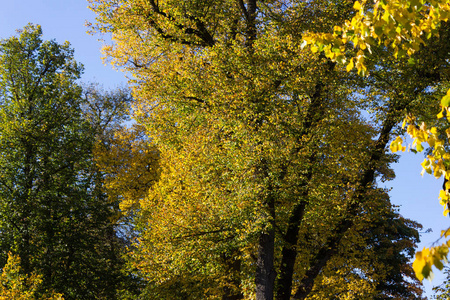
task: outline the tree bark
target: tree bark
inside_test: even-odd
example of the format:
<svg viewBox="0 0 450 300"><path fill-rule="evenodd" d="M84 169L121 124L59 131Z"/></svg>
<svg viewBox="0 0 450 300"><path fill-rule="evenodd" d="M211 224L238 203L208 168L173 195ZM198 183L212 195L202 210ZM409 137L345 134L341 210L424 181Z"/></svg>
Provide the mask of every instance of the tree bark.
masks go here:
<svg viewBox="0 0 450 300"><path fill-rule="evenodd" d="M274 244L275 238L274 221L275 213L273 197L269 197L267 203L271 218L269 228L260 235L259 239L256 266L256 273L255 277L256 289L256 300L272 300L274 295L274 286L276 274L274 268Z"/></svg>
<svg viewBox="0 0 450 300"><path fill-rule="evenodd" d="M289 223L287 231L285 235L285 245L282 250L282 259L280 269L280 275L277 284L277 300L289 300L291 296L292 284L292 280L294 271L294 267L297 255L297 251L296 246L298 240L298 236L300 224L303 218L306 205L308 201L302 201L294 207L292 214L289 219Z"/></svg>

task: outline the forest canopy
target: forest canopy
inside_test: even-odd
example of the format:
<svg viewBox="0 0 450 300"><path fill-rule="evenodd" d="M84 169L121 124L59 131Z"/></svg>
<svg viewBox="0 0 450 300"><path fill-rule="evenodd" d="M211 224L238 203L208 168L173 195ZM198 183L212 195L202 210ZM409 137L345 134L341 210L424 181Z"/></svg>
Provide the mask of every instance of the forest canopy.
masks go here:
<svg viewBox="0 0 450 300"><path fill-rule="evenodd" d="M446 1L399 0L365 1L206 0L200 1L146 0L88 0L98 19L89 26L92 33L111 34L111 43L102 49L107 61L130 76L130 87L105 90L97 83L79 83L84 67L76 61L70 44L43 40L41 26L29 24L14 36L0 40L0 263L2 267L0 298L47 299L423 299L421 280L432 275L432 266L442 269L448 253L448 229L442 232L444 244L416 251L421 225L399 214L382 183L396 177L391 165L399 159L398 151L425 152L424 172L445 180L439 199L447 215L450 198L449 127L449 5ZM443 298L449 293L446 285L436 289ZM408 134L414 142L405 145Z"/></svg>

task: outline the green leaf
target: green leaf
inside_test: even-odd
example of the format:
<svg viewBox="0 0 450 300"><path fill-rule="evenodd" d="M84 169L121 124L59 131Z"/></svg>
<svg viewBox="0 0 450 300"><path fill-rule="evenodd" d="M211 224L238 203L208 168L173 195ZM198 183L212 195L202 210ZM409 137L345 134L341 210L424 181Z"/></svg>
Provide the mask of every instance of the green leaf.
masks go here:
<svg viewBox="0 0 450 300"><path fill-rule="evenodd" d="M441 260L440 261L437 257L433 257L433 262L434 266L440 270L441 270L445 267L444 266Z"/></svg>

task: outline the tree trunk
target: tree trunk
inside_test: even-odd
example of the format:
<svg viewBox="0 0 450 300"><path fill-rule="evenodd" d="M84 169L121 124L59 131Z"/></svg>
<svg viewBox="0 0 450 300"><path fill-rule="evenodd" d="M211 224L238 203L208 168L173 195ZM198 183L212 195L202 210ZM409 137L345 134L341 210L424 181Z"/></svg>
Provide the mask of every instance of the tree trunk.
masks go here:
<svg viewBox="0 0 450 300"><path fill-rule="evenodd" d="M289 223L287 231L285 235L285 245L282 251L282 259L280 269L280 274L279 278L277 282L277 300L288 300L291 298L292 282L293 275L295 262L297 255L297 251L296 246L298 238L299 229L301 221L304 215L304 211L307 203L306 201L302 201L297 205L296 205L289 220Z"/></svg>
<svg viewBox="0 0 450 300"><path fill-rule="evenodd" d="M284 245L282 251L282 258L280 268L280 275L277 281L277 288L276 299L281 300L289 300L291 297L294 268L297 255L297 250L298 236L305 209L308 202L309 191L308 184L312 177L313 173L313 169L316 159L316 154L312 153L309 158L309 165L305 177L299 185L300 188L303 189L300 201L294 207L289 218L288 227L284 236ZM312 128L316 126L325 115L324 111L326 106L322 103L324 100L322 95L324 86L320 80L315 87L314 93L311 97L311 101L301 131L298 135L298 142L301 146L301 139L305 136L310 136ZM328 60L327 66L331 72L334 68L335 64ZM303 147L299 146L295 151L295 155L302 151Z"/></svg>
<svg viewBox="0 0 450 300"><path fill-rule="evenodd" d="M257 266L255 279L256 287L256 300L272 300L274 293L274 284L276 275L274 268L274 246L275 232L272 226L267 232L262 233L259 239L258 249L258 253L256 265Z"/></svg>

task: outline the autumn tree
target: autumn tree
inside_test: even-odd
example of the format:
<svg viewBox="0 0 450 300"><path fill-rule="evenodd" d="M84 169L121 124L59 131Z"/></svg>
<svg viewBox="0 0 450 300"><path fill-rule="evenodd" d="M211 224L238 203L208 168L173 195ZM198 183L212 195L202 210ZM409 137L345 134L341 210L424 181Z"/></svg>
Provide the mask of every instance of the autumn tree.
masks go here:
<svg viewBox="0 0 450 300"><path fill-rule="evenodd" d="M96 135L100 132L91 119L87 118L86 100L77 82L84 68L74 60L73 52L68 42L61 45L54 41L43 41L40 25L28 25L15 36L0 41L0 197L1 259L4 266L9 250L21 259L20 266L24 274L38 274L43 281L38 290L39 295L51 290L63 294L65 299L115 299L122 280L121 253L124 245L116 235L111 219L115 212L114 206L106 200L98 180L98 173L92 153Z"/></svg>
<svg viewBox="0 0 450 300"><path fill-rule="evenodd" d="M20 258L9 253L7 262L5 266L3 266L0 278L0 299L5 300L11 299L26 300L36 299L38 293L39 287L42 282L42 275L31 274L31 275L21 273L20 262ZM61 294L52 293L40 298L44 300L64 300Z"/></svg>
<svg viewBox="0 0 450 300"><path fill-rule="evenodd" d="M359 74L364 75L367 70L366 58L373 58L372 47L382 45L391 52L394 58L407 58L409 64L420 70L425 63L430 63L431 68L421 70L419 76L432 77L436 79L428 88L429 94L433 94L441 99L440 103L435 102L420 111L407 110L402 127L407 126L406 132L413 140L411 146L413 152L421 152L426 148L426 158L422 164L424 173L428 173L437 178L444 177L443 189L439 192L439 199L444 208L444 215L449 214L449 185L450 174L448 164L449 155L448 146L448 113L450 105L450 90L442 91L442 87L448 85L448 64L445 58L449 55L444 41L448 35L448 22L450 15L450 4L446 1L376 1L372 3L364 1L355 1L353 7L358 13L340 26L335 26L332 33L322 32L307 33L304 39L305 45L310 44L312 52L323 51L324 55L332 60L343 64L347 63L347 71L357 68ZM421 280L425 278L431 278L433 265L442 271L449 252L450 240L445 240L443 244L417 251L414 266L417 277ZM391 152L405 151L402 137L398 136L391 144ZM345 54L346 44L354 48L348 61ZM427 57L418 54L426 47L431 55ZM447 239L450 229L441 231L441 236ZM438 104L440 112L436 115Z"/></svg>
<svg viewBox="0 0 450 300"><path fill-rule="evenodd" d="M393 134L401 132L400 125L406 113L418 113L434 99L430 87L441 82L441 67L448 59L445 51L432 59L426 59L436 46L447 47L443 41L437 40L435 45L419 48L410 53L420 63L412 64L409 58L400 55L383 43L373 43L368 51L373 55L362 56L351 47L363 47L359 40L340 40L338 47L329 47L339 39L339 26L355 19L343 32L350 35L353 26L363 23L360 2L330 1L197 1L189 2L141 0L127 1L91 1L92 9L98 14L96 30L112 33L113 44L103 49L114 65L129 71L133 76L135 103L134 116L145 128L159 152L159 179L139 202L139 213L146 217L138 224L141 234L133 252L134 262L149 282L149 291L156 298L186 299L207 298L306 299L327 273L339 264L337 257L349 248L352 233L360 231L361 219L369 218L370 207L385 197L377 186L377 179L390 179L393 175L388 165L396 159L386 151ZM397 217L399 228L410 228L405 240L415 241L414 225ZM407 254L397 256L397 272L408 274ZM375 212L385 221L393 218L378 208ZM366 263L369 270L375 264L388 266L380 260ZM379 285L379 290L379 295L387 294L388 287ZM361 253L365 253L365 241L359 240ZM360 115L364 109L370 116L368 121ZM394 248L400 253L413 245Z"/></svg>

